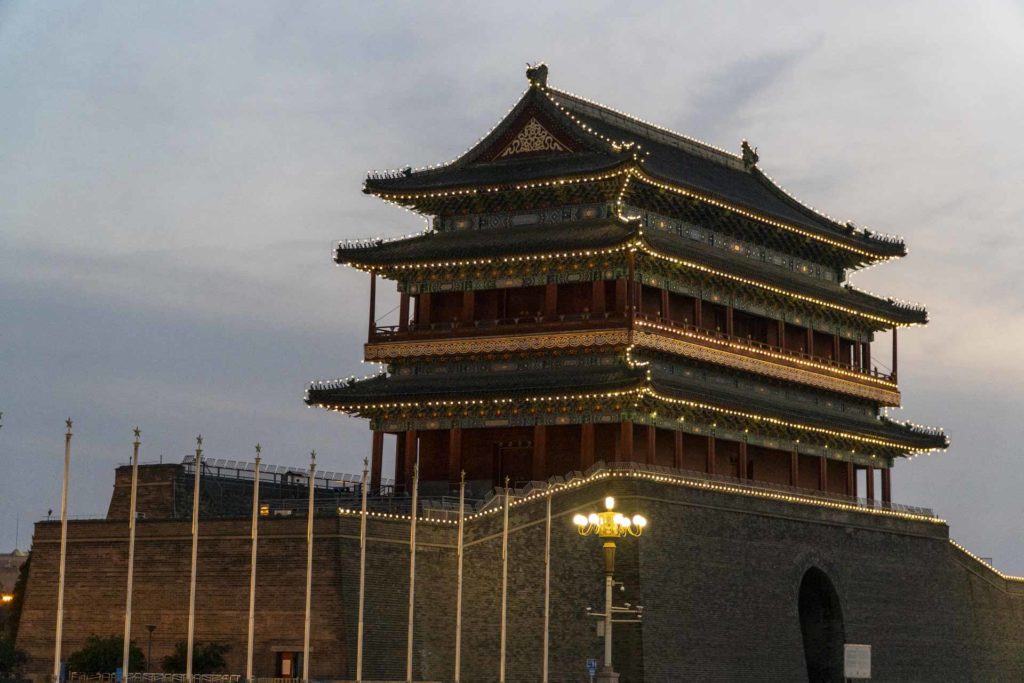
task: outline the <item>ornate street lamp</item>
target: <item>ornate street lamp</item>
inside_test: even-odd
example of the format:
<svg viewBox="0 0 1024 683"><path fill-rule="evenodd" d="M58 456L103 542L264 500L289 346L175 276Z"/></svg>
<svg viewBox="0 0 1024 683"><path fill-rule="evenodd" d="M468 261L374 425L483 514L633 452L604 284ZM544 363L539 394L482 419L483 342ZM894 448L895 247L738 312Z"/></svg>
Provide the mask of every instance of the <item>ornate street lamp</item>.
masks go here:
<svg viewBox="0 0 1024 683"><path fill-rule="evenodd" d="M604 664L597 677L598 683L612 683L618 680L619 676L612 668L612 617L615 612L628 612L638 616L640 607L636 610L629 608L614 608L612 599L614 563L616 545L614 539L629 536L639 537L648 523L645 517L638 514L631 518L614 510L615 502L613 497L609 496L605 498L605 511L591 513L586 516L578 513L573 520L581 536L595 535L604 539L605 575L605 612L599 615L604 618Z"/></svg>

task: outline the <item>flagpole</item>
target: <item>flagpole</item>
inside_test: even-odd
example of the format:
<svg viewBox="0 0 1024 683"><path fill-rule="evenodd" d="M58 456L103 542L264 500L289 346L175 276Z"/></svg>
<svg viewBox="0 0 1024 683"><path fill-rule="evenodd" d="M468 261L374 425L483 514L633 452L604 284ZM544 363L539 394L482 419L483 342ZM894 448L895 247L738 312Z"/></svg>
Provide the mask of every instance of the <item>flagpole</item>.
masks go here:
<svg viewBox="0 0 1024 683"><path fill-rule="evenodd" d="M72 421L69 417L66 422L64 469L63 477L61 511L61 532L56 624L53 677L54 682L60 680L61 672L61 656L64 594L66 555L68 486L69 482L70 458L70 449L72 434Z"/></svg>
<svg viewBox="0 0 1024 683"><path fill-rule="evenodd" d="M136 515L138 472L138 462L141 432L137 426L134 430L130 503L128 562L124 635L123 639L122 668L122 680L126 680L129 672L130 650L130 635L131 631L134 563L135 540L136 534ZM148 669L150 664L146 662Z"/></svg>
<svg viewBox="0 0 1024 683"><path fill-rule="evenodd" d="M254 466L251 530L250 590L249 595L248 629L246 671L246 681L251 681L253 677L254 635L255 625L254 621L258 535L259 497L261 456L261 447L258 442L255 447L256 454Z"/></svg>
<svg viewBox="0 0 1024 683"><path fill-rule="evenodd" d="M502 586L501 609L500 656L499 683L505 683L506 665L506 642L507 620L507 594L508 572L508 534L509 512L509 478L506 476L504 494L504 518L502 540Z"/></svg>
<svg viewBox="0 0 1024 683"><path fill-rule="evenodd" d="M192 542L188 624L187 639L186 672L186 682L190 682L192 677L194 642L195 606L198 539L199 506L200 500L200 476L202 464L202 436L198 435L196 440L197 445L194 463L194 477L192 523Z"/></svg>
<svg viewBox="0 0 1024 683"><path fill-rule="evenodd" d="M356 683L361 683L362 679L363 649L364 621L365 587L366 533L367 509L368 461L364 457L364 465L361 483L361 492L362 496L360 522L360 567L358 605L357 648L356 671Z"/></svg>
<svg viewBox="0 0 1024 683"><path fill-rule="evenodd" d="M407 662L406 677L407 683L413 683L413 646L414 624L415 582L416 538L418 490L419 476L419 460L418 455L414 464L410 535L410 571L408 617L407 638Z"/></svg>
<svg viewBox="0 0 1024 683"><path fill-rule="evenodd" d="M306 575L305 602L304 642L303 651L303 681L309 681L310 628L311 624L311 591L313 548L314 495L315 489L315 458L316 454L314 449L311 453L311 462L309 472L309 495L307 521L307 552Z"/></svg>
<svg viewBox="0 0 1024 683"><path fill-rule="evenodd" d="M549 492L547 498L546 511L545 551L544 560L545 573L544 586L544 617L542 683L548 683L549 677L549 628L550 606L550 562L552 514L552 497Z"/></svg>
<svg viewBox="0 0 1024 683"><path fill-rule="evenodd" d="M461 644L462 610L463 568L464 532L465 489L465 471L461 471L458 529L457 556L457 577L456 610L455 656L454 665L454 683L460 683L461 671Z"/></svg>

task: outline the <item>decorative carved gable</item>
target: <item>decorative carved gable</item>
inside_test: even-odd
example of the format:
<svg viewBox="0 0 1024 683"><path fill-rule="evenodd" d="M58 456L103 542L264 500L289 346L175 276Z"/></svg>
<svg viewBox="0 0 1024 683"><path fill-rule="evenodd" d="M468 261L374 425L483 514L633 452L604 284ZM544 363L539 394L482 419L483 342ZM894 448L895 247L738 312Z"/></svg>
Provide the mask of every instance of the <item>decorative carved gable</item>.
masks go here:
<svg viewBox="0 0 1024 683"><path fill-rule="evenodd" d="M501 159L523 154L542 152L569 152L568 148L563 144L534 117L530 117L518 134L493 158Z"/></svg>

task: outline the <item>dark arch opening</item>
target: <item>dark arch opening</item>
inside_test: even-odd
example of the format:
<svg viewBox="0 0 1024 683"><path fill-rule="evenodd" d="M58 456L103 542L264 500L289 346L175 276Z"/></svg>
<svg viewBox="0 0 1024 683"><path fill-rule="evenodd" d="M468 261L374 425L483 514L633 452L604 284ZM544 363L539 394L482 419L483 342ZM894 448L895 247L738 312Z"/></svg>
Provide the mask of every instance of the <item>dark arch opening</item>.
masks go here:
<svg viewBox="0 0 1024 683"><path fill-rule="evenodd" d="M811 567L803 576L799 593L799 614L809 683L843 683L843 646L846 639L842 613L837 593L831 581L826 574L819 569Z"/></svg>

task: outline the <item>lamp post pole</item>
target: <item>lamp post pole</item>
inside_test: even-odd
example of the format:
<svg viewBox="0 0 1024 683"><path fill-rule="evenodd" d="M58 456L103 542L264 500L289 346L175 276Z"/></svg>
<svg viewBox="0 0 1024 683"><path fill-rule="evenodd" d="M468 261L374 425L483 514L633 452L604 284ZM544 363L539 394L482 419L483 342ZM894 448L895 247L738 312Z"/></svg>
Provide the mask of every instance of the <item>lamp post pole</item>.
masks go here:
<svg viewBox="0 0 1024 683"><path fill-rule="evenodd" d="M156 624L149 624L146 626L148 633L148 644L146 665L148 671L152 671L153 667L152 662L152 642L153 634L156 628Z"/></svg>
<svg viewBox="0 0 1024 683"><path fill-rule="evenodd" d="M64 592L66 557L68 519L67 519L69 474L70 464L70 450L72 435L72 420L68 417L66 425L64 463L61 508L61 532L58 589L53 674L53 681L59 681L61 676L61 658Z"/></svg>
<svg viewBox="0 0 1024 683"><path fill-rule="evenodd" d="M130 499L129 536L125 620L122 659L122 676L126 679L129 673L131 634L132 605L136 525L136 513L138 479L138 462L141 430L136 426L134 433L132 464L132 474Z"/></svg>
<svg viewBox="0 0 1024 683"><path fill-rule="evenodd" d="M605 608L603 613L595 616L602 616L604 628L604 658L603 665L596 678L597 683L617 683L620 675L614 671L612 661L612 632L614 621L613 614L633 613L638 621L642 606L634 609L629 606L616 608L613 603L614 569L616 544L614 539L629 536L640 537L647 524L647 520L641 515L635 515L631 518L614 511L615 500L610 496L605 498L605 511L600 513L580 514L575 515L573 520L581 536L595 535L603 539L603 546L605 565Z"/></svg>

